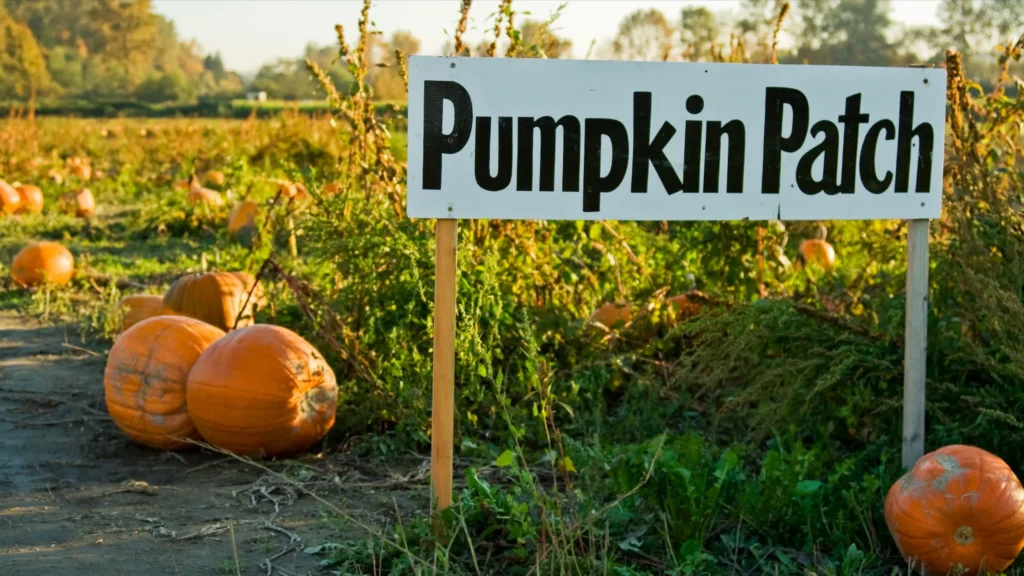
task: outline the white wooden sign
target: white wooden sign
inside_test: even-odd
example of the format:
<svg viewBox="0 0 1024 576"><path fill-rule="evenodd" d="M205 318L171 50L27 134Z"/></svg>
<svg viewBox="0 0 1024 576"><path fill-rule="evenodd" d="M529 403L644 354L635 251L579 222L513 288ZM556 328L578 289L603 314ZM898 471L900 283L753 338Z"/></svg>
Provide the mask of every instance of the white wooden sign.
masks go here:
<svg viewBox="0 0 1024 576"><path fill-rule="evenodd" d="M946 73L944 69L476 58L412 56L409 66L408 216L422 218L582 220L776 220L929 219L941 216Z"/></svg>

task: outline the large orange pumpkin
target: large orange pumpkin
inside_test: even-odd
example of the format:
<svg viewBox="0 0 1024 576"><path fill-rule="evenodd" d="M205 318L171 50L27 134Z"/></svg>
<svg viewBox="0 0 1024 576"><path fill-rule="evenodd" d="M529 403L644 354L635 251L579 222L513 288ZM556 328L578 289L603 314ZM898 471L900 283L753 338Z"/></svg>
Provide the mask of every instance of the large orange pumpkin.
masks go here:
<svg viewBox="0 0 1024 576"><path fill-rule="evenodd" d="M21 250L13 259L11 267L11 276L15 283L23 287L37 286L48 282L60 286L66 285L70 280L74 271L74 258L70 251L65 247L58 243L50 241L43 241L30 245Z"/></svg>
<svg viewBox="0 0 1024 576"><path fill-rule="evenodd" d="M808 239L801 243L799 250L802 263L807 264L814 262L828 270L834 266L836 258L835 251L831 244L822 239Z"/></svg>
<svg viewBox="0 0 1024 576"><path fill-rule="evenodd" d="M17 190L5 181L0 178L0 214L4 213L9 214L14 214L19 210L21 203L21 198Z"/></svg>
<svg viewBox="0 0 1024 576"><path fill-rule="evenodd" d="M201 438L193 424L186 405L186 384L193 366L207 348L224 335L223 331L195 319L177 316L159 316L144 320L125 331L110 350L104 375L104 385L107 409L115 424L135 442L157 449L175 450L189 445L181 439L197 440Z"/></svg>
<svg viewBox="0 0 1024 576"><path fill-rule="evenodd" d="M1001 572L1013 562L1024 547L1024 489L1010 467L999 457L975 447L952 444L925 455L898 481L890 488L885 503L884 513L889 530L905 560L924 574L945 575L959 565L968 570L964 574L977 575L984 571Z"/></svg>
<svg viewBox="0 0 1024 576"><path fill-rule="evenodd" d="M88 188L81 188L79 190L67 193L61 197L60 204L62 211L68 214L73 214L77 217L82 218L88 218L95 214L96 206L94 196Z"/></svg>
<svg viewBox="0 0 1024 576"><path fill-rule="evenodd" d="M263 304L263 290L252 275L244 272L212 272L191 274L181 277L170 286L163 298L162 313L189 316L201 320L226 331L231 330L240 311L245 307L237 327L247 326L254 323L253 318L254 307ZM255 282L256 286L246 305L246 299Z"/></svg>
<svg viewBox="0 0 1024 576"><path fill-rule="evenodd" d="M124 297L118 302L117 309L120 316L119 321L119 331L123 331L127 330L136 324L151 317L160 315L163 305L163 296L144 294L133 294Z"/></svg>
<svg viewBox="0 0 1024 576"><path fill-rule="evenodd" d="M230 240L238 240L248 247L251 244L257 233L256 218L259 212L259 205L251 201L243 201L234 208L229 215L227 228Z"/></svg>
<svg viewBox="0 0 1024 576"><path fill-rule="evenodd" d="M44 197L41 189L33 185L21 185L16 188L20 198L20 205L18 209L18 213L38 213L42 212L44 204Z"/></svg>
<svg viewBox="0 0 1024 576"><path fill-rule="evenodd" d="M630 302L622 303L606 302L594 311L589 319L590 322L598 322L610 328L622 323L626 323L632 319L634 305Z"/></svg>
<svg viewBox="0 0 1024 576"><path fill-rule="evenodd" d="M337 401L337 386L334 373L321 354L308 342L290 330L274 325L258 324L231 332L208 348L196 363L188 379L187 400L192 419L200 433L211 444L240 455L279 456L303 451L324 437L335 421Z"/></svg>

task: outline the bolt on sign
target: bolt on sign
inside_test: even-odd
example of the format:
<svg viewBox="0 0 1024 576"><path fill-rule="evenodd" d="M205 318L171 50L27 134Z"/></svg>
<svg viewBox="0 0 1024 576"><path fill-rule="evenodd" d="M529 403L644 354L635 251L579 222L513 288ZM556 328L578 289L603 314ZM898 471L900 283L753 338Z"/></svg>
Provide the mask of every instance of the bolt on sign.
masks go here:
<svg viewBox="0 0 1024 576"><path fill-rule="evenodd" d="M940 216L945 107L945 73L943 69L471 58L413 56L410 60L408 216L425 218L593 220L772 220L907 219L934 218Z"/></svg>
<svg viewBox="0 0 1024 576"><path fill-rule="evenodd" d="M903 464L909 468L924 452L929 219L941 217L946 75L944 69L481 58L412 56L409 63L407 215L437 220L431 476L439 510L450 506L452 484L457 219L606 220L832 220L909 219L908 231L904 392Z"/></svg>

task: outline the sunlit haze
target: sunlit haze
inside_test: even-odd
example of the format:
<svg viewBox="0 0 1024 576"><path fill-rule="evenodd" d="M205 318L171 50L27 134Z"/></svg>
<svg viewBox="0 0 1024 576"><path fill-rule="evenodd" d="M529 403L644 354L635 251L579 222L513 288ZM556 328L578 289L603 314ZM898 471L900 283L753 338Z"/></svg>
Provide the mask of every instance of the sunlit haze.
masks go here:
<svg viewBox="0 0 1024 576"><path fill-rule="evenodd" d="M363 2L356 0L155 0L155 10L174 21L181 37L195 39L207 53L220 52L227 67L245 72L255 71L262 64L280 58L291 58L300 55L307 43L326 44L334 41L334 24L341 24L351 31L349 38L353 39ZM600 42L613 36L620 20L629 13L640 8L657 8L675 21L684 6L704 5L716 12L736 12L741 4L736 0L694 1L674 1L569 0L555 28L557 33L572 40L575 57L583 57L593 41ZM460 0L381 0L373 4L372 20L386 36L399 29L409 30L422 41L421 54L438 54L453 29L459 13ZM893 0L892 15L897 25L914 26L936 23L937 0ZM476 0L470 13L471 21L465 40L472 46L490 30L488 20L500 2ZM517 0L512 5L518 12L530 12L532 18L547 19L562 2Z"/></svg>

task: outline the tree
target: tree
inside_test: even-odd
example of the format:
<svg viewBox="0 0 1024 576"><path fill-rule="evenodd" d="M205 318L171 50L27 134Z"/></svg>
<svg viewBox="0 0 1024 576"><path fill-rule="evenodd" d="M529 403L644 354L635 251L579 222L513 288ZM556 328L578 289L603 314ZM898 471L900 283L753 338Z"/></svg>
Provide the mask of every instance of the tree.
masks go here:
<svg viewBox="0 0 1024 576"><path fill-rule="evenodd" d="M705 7L687 7L682 9L680 31L680 37L684 47L684 54L689 61L705 61L713 58L713 51L718 41L720 30L715 14Z"/></svg>
<svg viewBox="0 0 1024 576"><path fill-rule="evenodd" d="M738 22L739 35L744 41L750 58L755 61L767 61L769 57L772 43L772 37L777 20L785 0L743 0L741 7L742 15Z"/></svg>
<svg viewBox="0 0 1024 576"><path fill-rule="evenodd" d="M181 70L173 70L172 71L152 74L140 83L135 92L137 97L142 101L154 103L176 102L191 99L194 95L194 87L190 85L189 80Z"/></svg>
<svg viewBox="0 0 1024 576"><path fill-rule="evenodd" d="M410 32L405 30L398 30L393 33L388 45L393 54L395 49L400 49L407 56L415 55L419 53L421 46L420 40Z"/></svg>
<svg viewBox="0 0 1024 576"><path fill-rule="evenodd" d="M520 37L521 47L517 57L543 57L551 59L564 58L572 53L572 40L560 37L550 30L551 22L528 19L520 23Z"/></svg>
<svg viewBox="0 0 1024 576"><path fill-rule="evenodd" d="M51 79L42 53L30 28L13 20L5 10L0 10L0 46L4 52L0 56L0 73L7 92L22 98L27 98L30 109L30 115L34 114L36 98L40 90L50 85Z"/></svg>
<svg viewBox="0 0 1024 576"><path fill-rule="evenodd" d="M94 0L96 3L90 15L96 21L101 23L100 28L104 44L104 53L120 63L123 68L125 85L125 92L132 92L136 76L151 63L154 52L153 47L157 29L152 11L151 0L135 0L128 2L121 0Z"/></svg>
<svg viewBox="0 0 1024 576"><path fill-rule="evenodd" d="M662 12L656 9L641 9L630 14L621 21L616 35L612 43L613 52L618 59L647 61L656 60L669 60L673 54L675 43L675 29Z"/></svg>
<svg viewBox="0 0 1024 576"><path fill-rule="evenodd" d="M800 19L801 29L797 36L798 44L796 56L798 60L814 64L831 64L869 66L887 66L903 62L898 46L888 39L887 35L892 28L891 7L888 0L810 0L801 5Z"/></svg>

